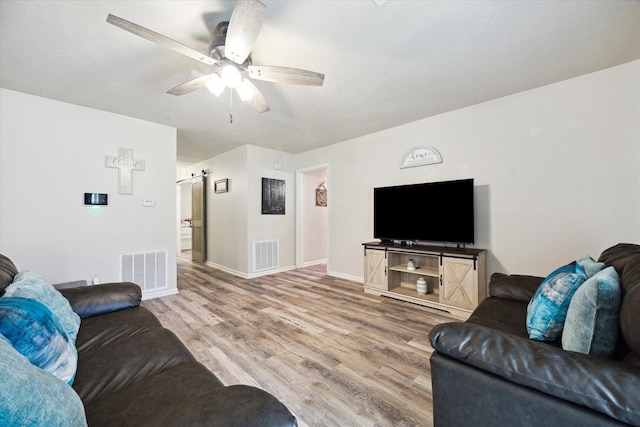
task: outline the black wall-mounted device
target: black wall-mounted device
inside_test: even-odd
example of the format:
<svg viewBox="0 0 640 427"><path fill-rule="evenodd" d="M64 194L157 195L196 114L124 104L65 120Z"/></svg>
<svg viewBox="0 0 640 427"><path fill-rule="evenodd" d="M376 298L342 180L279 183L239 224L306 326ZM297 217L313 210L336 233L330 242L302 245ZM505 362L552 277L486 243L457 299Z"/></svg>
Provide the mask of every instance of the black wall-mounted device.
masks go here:
<svg viewBox="0 0 640 427"><path fill-rule="evenodd" d="M84 204L87 205L108 205L108 194L104 193L84 193Z"/></svg>

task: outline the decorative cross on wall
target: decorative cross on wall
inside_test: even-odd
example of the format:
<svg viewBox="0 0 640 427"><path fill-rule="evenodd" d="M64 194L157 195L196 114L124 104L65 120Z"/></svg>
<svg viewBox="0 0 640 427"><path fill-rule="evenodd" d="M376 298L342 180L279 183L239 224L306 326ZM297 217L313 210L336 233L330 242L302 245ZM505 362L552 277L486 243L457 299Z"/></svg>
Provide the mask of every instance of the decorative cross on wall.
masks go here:
<svg viewBox="0 0 640 427"><path fill-rule="evenodd" d="M105 156L105 167L114 168L119 169L118 173L119 189L119 194L133 194L133 171L145 171L145 162L142 160L133 159L133 149L118 147L118 157Z"/></svg>

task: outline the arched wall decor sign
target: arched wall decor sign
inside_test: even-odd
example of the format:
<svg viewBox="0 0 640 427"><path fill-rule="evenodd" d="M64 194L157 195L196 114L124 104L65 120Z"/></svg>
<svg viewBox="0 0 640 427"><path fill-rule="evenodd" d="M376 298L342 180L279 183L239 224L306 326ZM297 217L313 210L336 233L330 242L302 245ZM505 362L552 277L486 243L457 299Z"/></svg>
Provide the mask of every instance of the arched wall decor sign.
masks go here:
<svg viewBox="0 0 640 427"><path fill-rule="evenodd" d="M405 153L400 161L399 168L407 168L426 165L442 163L442 158L439 152L435 148L426 146L428 147L414 147Z"/></svg>

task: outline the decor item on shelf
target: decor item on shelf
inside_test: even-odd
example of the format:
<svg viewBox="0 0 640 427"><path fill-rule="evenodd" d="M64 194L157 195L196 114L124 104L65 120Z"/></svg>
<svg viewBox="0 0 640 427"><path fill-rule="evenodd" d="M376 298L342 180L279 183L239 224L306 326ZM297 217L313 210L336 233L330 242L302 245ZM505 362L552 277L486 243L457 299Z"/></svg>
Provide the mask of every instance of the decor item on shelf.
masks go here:
<svg viewBox="0 0 640 427"><path fill-rule="evenodd" d="M214 182L214 192L217 193L224 193L229 191L228 186L228 179L223 179L215 181Z"/></svg>
<svg viewBox="0 0 640 427"><path fill-rule="evenodd" d="M442 163L442 158L439 152L434 147L414 147L405 153L400 161L399 168L407 168L426 165Z"/></svg>
<svg viewBox="0 0 640 427"><path fill-rule="evenodd" d="M413 259L409 259L408 263L407 264L407 269L410 270L416 270L417 268L417 267Z"/></svg>
<svg viewBox="0 0 640 427"><path fill-rule="evenodd" d="M428 292L427 283L424 277L421 277L417 279L416 287L417 291L418 294L422 295L426 295Z"/></svg>
<svg viewBox="0 0 640 427"><path fill-rule="evenodd" d="M327 190L325 186L325 181L323 181L316 189L316 206L326 207L327 205Z"/></svg>
<svg viewBox="0 0 640 427"><path fill-rule="evenodd" d="M109 156L105 156L105 167L114 168L118 168L118 193L124 195L133 195L133 188L132 171L145 171L145 162L142 160L134 159L133 153L133 149L118 147L118 157Z"/></svg>
<svg viewBox="0 0 640 427"><path fill-rule="evenodd" d="M262 178L262 214L266 214L285 215L285 180L274 179L270 178Z"/></svg>

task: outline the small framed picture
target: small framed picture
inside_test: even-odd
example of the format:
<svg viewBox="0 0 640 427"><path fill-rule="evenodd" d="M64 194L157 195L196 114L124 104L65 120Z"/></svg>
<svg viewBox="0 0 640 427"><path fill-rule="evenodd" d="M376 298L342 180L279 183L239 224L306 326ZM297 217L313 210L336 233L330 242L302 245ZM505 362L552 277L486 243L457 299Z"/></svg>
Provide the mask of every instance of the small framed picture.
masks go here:
<svg viewBox="0 0 640 427"><path fill-rule="evenodd" d="M214 181L214 192L217 193L223 193L228 192L228 179L222 179L220 180Z"/></svg>

